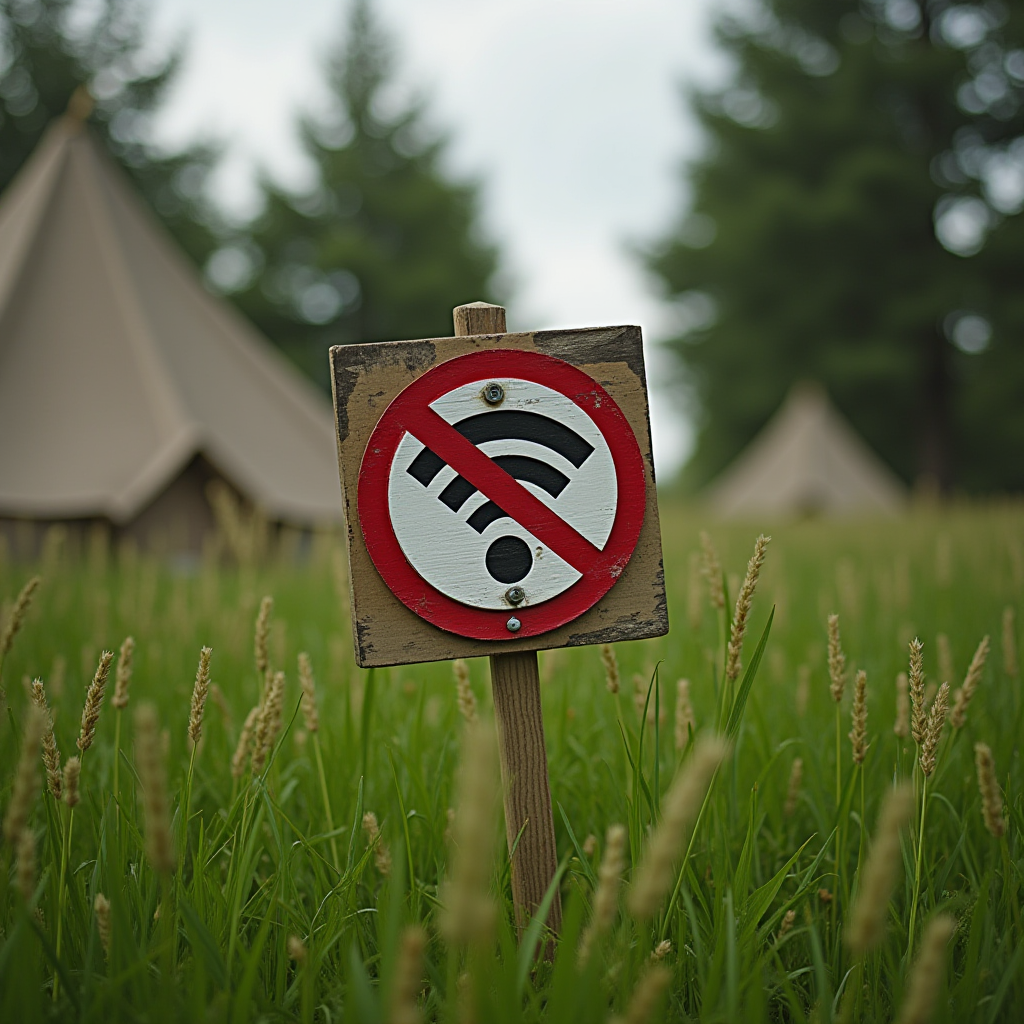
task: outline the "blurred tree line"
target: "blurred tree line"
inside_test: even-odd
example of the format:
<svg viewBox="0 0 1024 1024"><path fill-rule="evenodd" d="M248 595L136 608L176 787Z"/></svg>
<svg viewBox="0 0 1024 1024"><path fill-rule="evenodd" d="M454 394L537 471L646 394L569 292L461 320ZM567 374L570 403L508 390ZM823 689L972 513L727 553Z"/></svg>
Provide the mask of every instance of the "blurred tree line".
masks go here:
<svg viewBox="0 0 1024 1024"><path fill-rule="evenodd" d="M451 307L469 300L495 298L496 248L484 239L478 221L478 186L451 180L442 167L446 139L429 128L423 102L396 103L393 52L372 14L370 0L351 0L343 43L329 59L326 74L331 103L324 117L299 119L300 140L315 169L314 187L300 195L281 188L265 175L260 180L264 209L249 225L228 224L208 199L208 185L220 148L209 141L169 155L153 144L151 122L182 63L182 47L156 58L146 40L146 7L138 0L0 0L0 191L9 183L38 143L50 120L64 112L75 89L84 84L96 101L89 125L129 174L168 229L205 272L211 286L228 295L253 322L312 378L329 391L327 347L337 343L451 335Z"/></svg>
<svg viewBox="0 0 1024 1024"><path fill-rule="evenodd" d="M648 253L648 263L679 312L675 345L700 413L697 448L686 472L690 486L702 485L739 453L775 411L794 379L818 378L863 436L907 480L972 491L1024 490L1024 113L1024 3L998 0L952 4L944 0L762 0L746 17L720 20L717 37L734 65L729 86L692 97L708 142L703 156L686 169L687 213L674 230Z"/></svg>

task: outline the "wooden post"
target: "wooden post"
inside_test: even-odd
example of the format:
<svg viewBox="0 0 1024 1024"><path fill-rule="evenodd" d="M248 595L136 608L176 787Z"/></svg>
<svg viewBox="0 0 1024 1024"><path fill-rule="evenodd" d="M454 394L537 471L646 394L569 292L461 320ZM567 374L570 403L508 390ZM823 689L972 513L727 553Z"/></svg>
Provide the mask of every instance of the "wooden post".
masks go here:
<svg viewBox="0 0 1024 1024"><path fill-rule="evenodd" d="M511 878L516 920L520 933L540 903L557 870L557 859L542 715L537 654L531 651L493 655L489 657L504 796L507 842L512 859ZM506 317L504 307L477 302L454 308L455 336L506 333ZM561 896L556 892L547 920L548 925L556 934L561 928Z"/></svg>

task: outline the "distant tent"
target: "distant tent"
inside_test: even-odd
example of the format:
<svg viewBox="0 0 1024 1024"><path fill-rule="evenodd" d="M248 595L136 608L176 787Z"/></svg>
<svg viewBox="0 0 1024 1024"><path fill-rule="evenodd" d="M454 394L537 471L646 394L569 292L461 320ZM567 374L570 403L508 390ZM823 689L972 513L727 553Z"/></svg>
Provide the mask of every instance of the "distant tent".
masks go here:
<svg viewBox="0 0 1024 1024"><path fill-rule="evenodd" d="M723 516L736 517L752 514L826 514L891 513L899 510L907 500L907 489L894 473L874 454L830 402L822 386L807 382L794 385L779 411L749 445L704 493L710 505Z"/></svg>
<svg viewBox="0 0 1024 1024"><path fill-rule="evenodd" d="M80 121L69 115L54 123L24 168L0 199L0 523L66 521L105 521L147 540L156 531L172 544L195 547L213 520L204 492L211 479L226 482L244 502L261 508L270 519L306 527L340 518L340 499L332 414L327 400L226 303L206 292L195 271L133 193L128 182Z"/></svg>

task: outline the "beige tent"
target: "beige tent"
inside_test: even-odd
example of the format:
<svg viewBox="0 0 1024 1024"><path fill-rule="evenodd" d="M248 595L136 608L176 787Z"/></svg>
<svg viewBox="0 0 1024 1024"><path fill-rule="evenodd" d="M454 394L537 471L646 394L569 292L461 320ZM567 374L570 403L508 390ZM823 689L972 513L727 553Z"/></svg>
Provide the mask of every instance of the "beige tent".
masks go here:
<svg viewBox="0 0 1024 1024"><path fill-rule="evenodd" d="M754 514L830 514L893 513L907 501L907 489L892 471L872 452L830 402L823 388L813 383L800 383L793 387L779 411L737 459L708 487L705 496L714 509L728 518Z"/></svg>
<svg viewBox="0 0 1024 1024"><path fill-rule="evenodd" d="M262 508L271 520L306 526L339 519L341 502L330 404L227 304L207 293L197 276L81 122L69 115L54 123L31 158L0 199L0 518L9 521L100 520L142 535L162 531L191 546L212 521L203 488L212 478L225 480L243 500Z"/></svg>

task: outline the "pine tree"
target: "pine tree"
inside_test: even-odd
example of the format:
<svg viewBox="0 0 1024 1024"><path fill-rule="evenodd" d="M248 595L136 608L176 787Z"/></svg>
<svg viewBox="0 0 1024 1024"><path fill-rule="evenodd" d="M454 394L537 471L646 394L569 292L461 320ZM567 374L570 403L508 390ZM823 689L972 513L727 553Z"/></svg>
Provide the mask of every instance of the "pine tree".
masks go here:
<svg viewBox="0 0 1024 1024"><path fill-rule="evenodd" d="M754 17L719 24L719 40L735 62L736 76L726 89L694 96L709 146L688 171L692 204L677 229L648 255L649 265L679 307L681 330L674 344L700 411L697 447L687 471L689 484L700 485L727 464L766 422L796 378L818 378L864 437L904 478L975 490L1024 489L1024 290L1020 287L1024 196L1024 8L997 0L952 5L944 0L762 0Z"/></svg>
<svg viewBox="0 0 1024 1024"><path fill-rule="evenodd" d="M453 305L494 296L495 249L481 238L477 218L477 190L474 185L449 181L441 169L445 140L426 128L423 104L413 102L395 114L384 111L384 101L393 82L394 57L391 45L376 22L368 0L355 0L350 12L345 43L329 62L328 77L333 108L326 117L301 121L301 140L316 170L316 187L300 196L264 180L265 209L247 237L217 253L208 268L213 282L230 293L254 322L314 379L329 388L326 349L333 344L451 335Z"/></svg>
<svg viewBox="0 0 1024 1024"><path fill-rule="evenodd" d="M0 192L5 188L31 154L52 119L64 113L76 89L85 86L95 99L89 125L132 177L153 208L193 259L204 261L214 245L215 214L204 199L206 181L217 155L214 147L200 144L170 155L158 151L151 141L150 122L179 66L181 54L177 52L156 63L145 51L146 16L138 0L0 0Z"/></svg>

